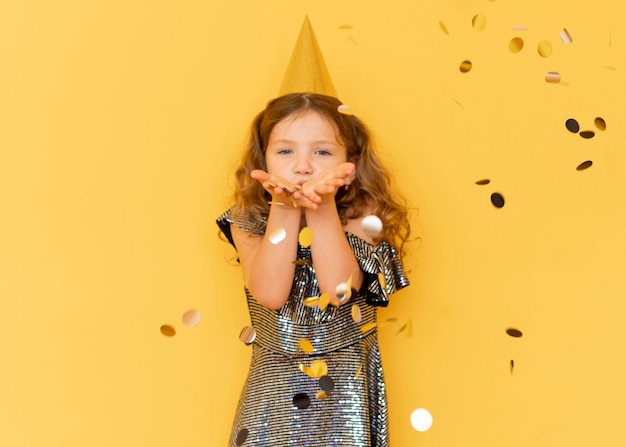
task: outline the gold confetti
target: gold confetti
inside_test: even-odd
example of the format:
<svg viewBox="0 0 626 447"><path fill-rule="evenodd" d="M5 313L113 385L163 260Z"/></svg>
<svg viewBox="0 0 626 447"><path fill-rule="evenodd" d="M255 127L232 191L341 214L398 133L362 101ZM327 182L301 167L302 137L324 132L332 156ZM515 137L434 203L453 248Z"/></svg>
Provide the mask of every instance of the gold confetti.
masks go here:
<svg viewBox="0 0 626 447"><path fill-rule="evenodd" d="M315 378L319 378L328 374L328 367L325 361L321 360L314 360L311 364L311 365L310 369L312 374L311 377Z"/></svg>
<svg viewBox="0 0 626 447"><path fill-rule="evenodd" d="M323 292L319 298L319 301L318 306L321 310L325 310L327 307L330 301L330 294L327 292Z"/></svg>
<svg viewBox="0 0 626 447"><path fill-rule="evenodd" d="M173 326L165 324L160 327L160 329L161 333L165 336L171 337L175 335L176 333L176 331Z"/></svg>
<svg viewBox="0 0 626 447"><path fill-rule="evenodd" d="M540 56L545 58L551 56L553 50L552 46L550 42L546 40L539 42L537 50Z"/></svg>
<svg viewBox="0 0 626 447"><path fill-rule="evenodd" d="M383 273L381 272L378 273L378 278L380 286L382 289L386 289L386 279Z"/></svg>
<svg viewBox="0 0 626 447"><path fill-rule="evenodd" d="M572 43L572 39L568 31L565 28L561 31L560 36L562 41L566 44L570 44Z"/></svg>
<svg viewBox="0 0 626 447"><path fill-rule="evenodd" d="M354 377L355 379L359 377L362 371L363 365L361 364L358 369Z"/></svg>
<svg viewBox="0 0 626 447"><path fill-rule="evenodd" d="M353 275L351 274L346 283L348 292L351 296L352 282L352 277Z"/></svg>
<svg viewBox="0 0 626 447"><path fill-rule="evenodd" d="M311 297L308 297L303 300L304 305L308 307L314 307L318 305L320 298L315 296Z"/></svg>
<svg viewBox="0 0 626 447"><path fill-rule="evenodd" d="M299 341L299 347L303 352L308 353L312 353L314 350L312 343L308 340L304 338Z"/></svg>
<svg viewBox="0 0 626 447"><path fill-rule="evenodd" d="M475 15L472 19L472 24L473 28L477 31L482 31L485 29L486 25L486 17L481 14L477 14L479 15Z"/></svg>
<svg viewBox="0 0 626 447"><path fill-rule="evenodd" d="M361 333L365 333L378 326L376 322L369 322L371 323L367 323L360 328Z"/></svg>
<svg viewBox="0 0 626 447"><path fill-rule="evenodd" d="M447 35L449 35L449 32L445 24L441 21L439 21L439 25L442 31Z"/></svg>
<svg viewBox="0 0 626 447"><path fill-rule="evenodd" d="M312 243L313 239L313 232L311 228L307 226L306 226L304 227L303 227L299 234L298 240L301 246L307 248L305 247L309 247Z"/></svg>
<svg viewBox="0 0 626 447"><path fill-rule="evenodd" d="M362 318L362 314L359 306L356 303L352 305L351 313L353 321L357 324L361 322Z"/></svg>
<svg viewBox="0 0 626 447"><path fill-rule="evenodd" d="M328 397L328 395L324 390L317 392L315 396L318 399L323 399Z"/></svg>

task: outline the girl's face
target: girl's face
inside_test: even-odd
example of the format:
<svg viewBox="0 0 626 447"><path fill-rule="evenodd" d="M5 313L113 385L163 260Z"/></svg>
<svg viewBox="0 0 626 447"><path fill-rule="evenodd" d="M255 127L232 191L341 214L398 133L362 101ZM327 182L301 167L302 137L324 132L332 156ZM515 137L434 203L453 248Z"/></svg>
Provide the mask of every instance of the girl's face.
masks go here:
<svg viewBox="0 0 626 447"><path fill-rule="evenodd" d="M347 151L345 147L338 139L337 131L334 125L314 111L307 111L303 113L290 116L277 123L271 132L265 156L268 173L281 177L293 184L302 184L316 177L323 171L347 161Z"/></svg>

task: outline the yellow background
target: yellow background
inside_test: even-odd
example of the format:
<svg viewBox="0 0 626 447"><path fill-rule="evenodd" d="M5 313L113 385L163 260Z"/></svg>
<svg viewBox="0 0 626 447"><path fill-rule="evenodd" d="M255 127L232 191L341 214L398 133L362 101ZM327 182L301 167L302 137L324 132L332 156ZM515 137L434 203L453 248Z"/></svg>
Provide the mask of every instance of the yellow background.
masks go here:
<svg viewBox="0 0 626 447"><path fill-rule="evenodd" d="M227 207L232 175L251 118L276 93L304 18L308 14L340 98L375 131L380 151L416 211L412 225L422 241L409 246L410 287L397 294L380 318L397 320L379 330L390 398L391 437L394 446L625 446L626 387L624 383L626 210L625 94L626 8L619 0L514 2L477 0L363 2L359 1L132 1L5 1L0 16L0 441L2 447L43 446L225 446L251 352L237 337L248 321L239 268L232 265L233 250L218 238L214 219ZM435 418L431 430L417 433L408 421L412 410L426 407ZM597 135L585 140L564 127L570 117ZM203 318L197 327L186 327L180 318L187 309L197 309ZM512 55L507 44L515 36L526 43L521 52ZM540 57L536 47L546 39L554 50L550 57ZM505 206L498 210L489 201L495 191L505 196ZM483 32L471 27L476 13L487 18ZM547 71L561 72L561 84L545 83ZM165 337L158 330L163 323L176 327L175 337ZM469 74L458 71L463 59L474 64ZM559 37L565 27L574 41L567 46ZM506 335L509 326L523 331L521 339ZM593 126L596 116L606 120L606 131ZM592 159L593 167L577 172L576 165Z"/></svg>

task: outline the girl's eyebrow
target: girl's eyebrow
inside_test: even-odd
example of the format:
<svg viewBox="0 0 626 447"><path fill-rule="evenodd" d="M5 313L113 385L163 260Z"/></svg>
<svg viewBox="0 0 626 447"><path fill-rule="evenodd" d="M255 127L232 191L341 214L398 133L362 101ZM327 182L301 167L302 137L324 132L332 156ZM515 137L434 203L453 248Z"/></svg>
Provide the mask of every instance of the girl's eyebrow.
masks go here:
<svg viewBox="0 0 626 447"><path fill-rule="evenodd" d="M278 140L274 140L270 141L270 144L295 144L296 142L291 140L285 139L276 139ZM335 142L330 141L326 140L317 140L310 142L315 145L318 144L338 144Z"/></svg>

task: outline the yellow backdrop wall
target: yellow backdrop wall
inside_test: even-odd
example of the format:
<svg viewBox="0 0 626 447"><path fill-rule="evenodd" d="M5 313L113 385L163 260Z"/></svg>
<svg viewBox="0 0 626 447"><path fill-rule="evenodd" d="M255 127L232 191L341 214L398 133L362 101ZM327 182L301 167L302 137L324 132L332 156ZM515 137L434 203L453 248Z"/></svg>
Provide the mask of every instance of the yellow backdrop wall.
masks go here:
<svg viewBox="0 0 626 447"><path fill-rule="evenodd" d="M0 20L0 307L3 335L0 341L0 446L225 446L251 352L238 338L240 328L248 323L240 272L231 262L234 252L218 239L214 219L227 207L233 169L251 119L277 91L304 17L309 15L339 96L374 129L382 153L417 212L412 223L422 241L409 247L410 287L397 294L380 318L391 322L379 330L390 398L391 435L394 446L613 446L626 444L622 421L626 408L622 322L626 307L626 212L625 97L626 6L617 0L512 2L479 0L361 2L357 1L129 1L30 0L3 4ZM431 430L418 433L409 422L412 410L428 408L434 420ZM200 325L189 327L180 318L190 308L200 312ZM501 194L505 205L498 209L490 200L493 193ZM561 82L545 82L547 72L559 72ZM161 334L161 325L172 325L174 337ZM507 328L520 329L522 337L509 337ZM593 163L590 168L576 170L585 160ZM566 129L569 118L580 126Z"/></svg>

